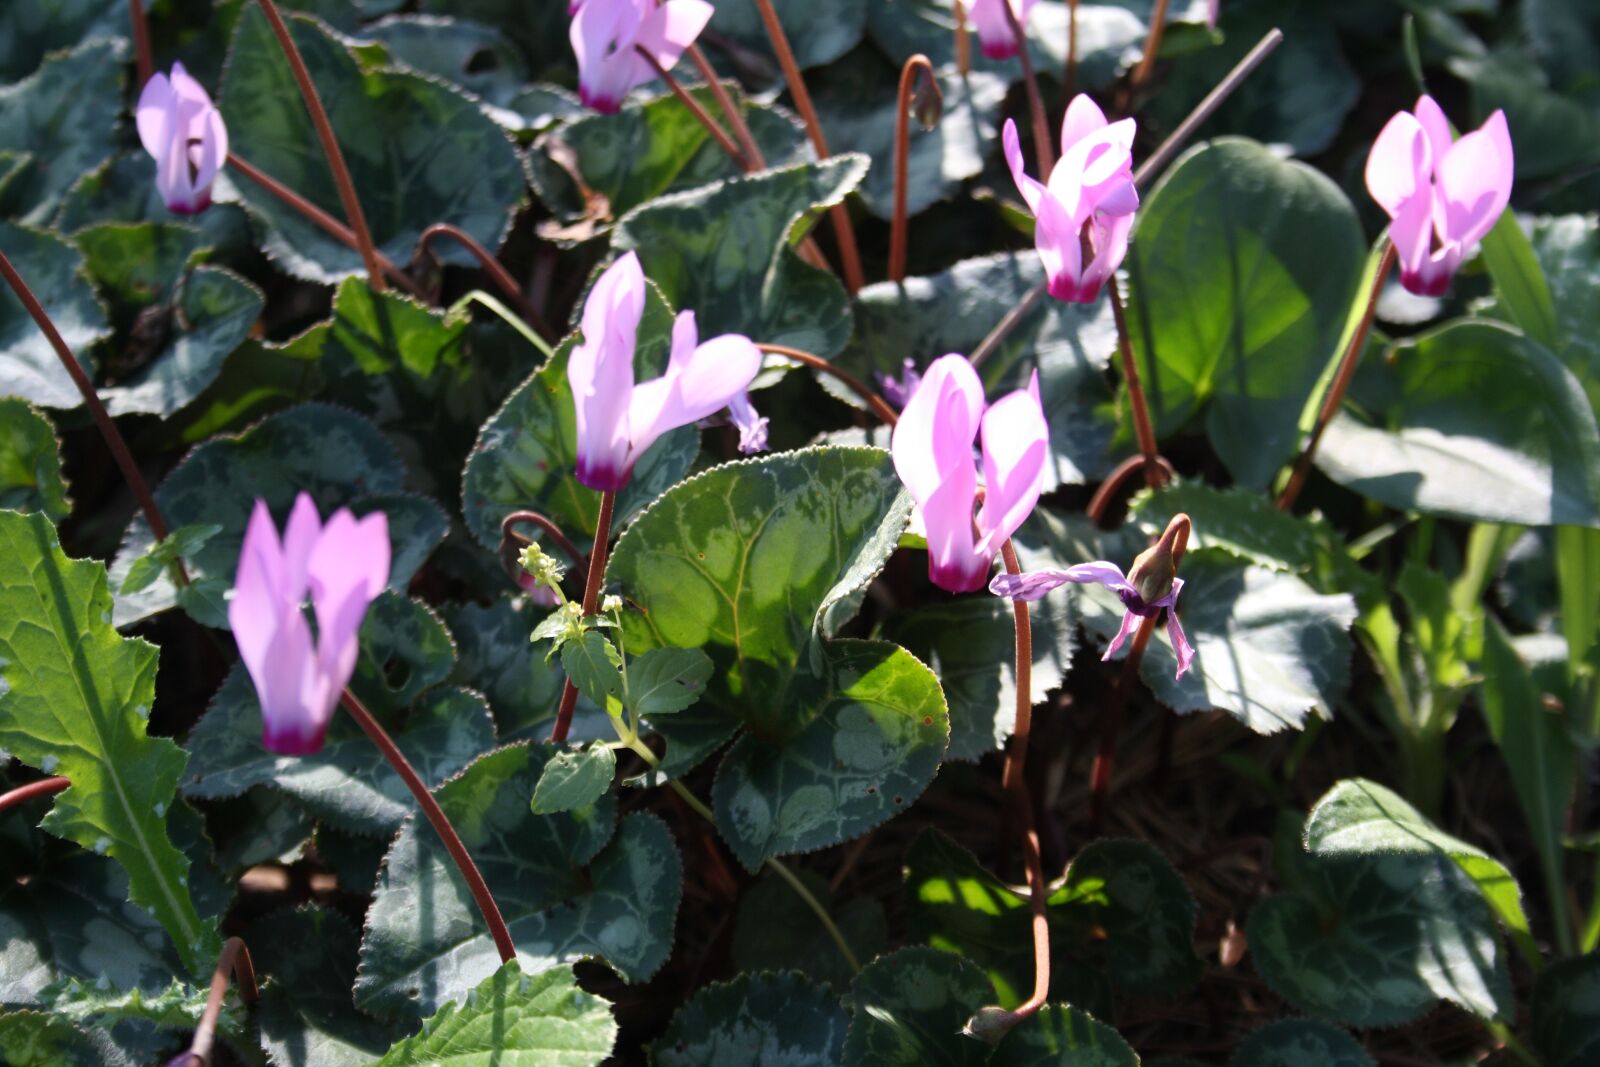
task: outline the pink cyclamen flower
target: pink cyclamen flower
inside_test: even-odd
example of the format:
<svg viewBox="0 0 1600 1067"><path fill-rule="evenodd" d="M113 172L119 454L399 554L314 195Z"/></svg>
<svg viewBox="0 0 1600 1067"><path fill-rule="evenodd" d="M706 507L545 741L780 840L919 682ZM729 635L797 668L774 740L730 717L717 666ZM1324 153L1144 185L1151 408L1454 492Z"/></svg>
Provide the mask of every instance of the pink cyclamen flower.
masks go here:
<svg viewBox="0 0 1600 1067"><path fill-rule="evenodd" d="M1365 170L1367 190L1390 217L1389 235L1398 255L1402 283L1408 291L1429 297L1443 294L1466 255L1493 227L1509 203L1515 161L1504 112L1496 110L1479 129L1454 140L1444 112L1429 95L1420 97L1413 112L1400 111L1386 124L1373 145Z"/></svg>
<svg viewBox="0 0 1600 1067"><path fill-rule="evenodd" d="M258 499L244 538L228 617L244 663L256 687L263 715L265 748L279 754L304 755L320 750L333 711L357 664L357 636L368 607L388 583L391 553L386 516L379 511L358 520L346 509L339 509L323 525L311 497L302 491L295 501L281 540L265 502ZM303 610L309 594L318 626L315 640Z"/></svg>
<svg viewBox="0 0 1600 1067"><path fill-rule="evenodd" d="M949 353L931 364L907 403L892 434L891 447L895 469L918 507L927 534L930 580L952 593L981 589L1000 547L1031 513L1041 493L1048 450L1048 430L1039 396L1036 372L1027 388L1014 391L985 409L983 385L965 356ZM981 431L985 494L976 515L978 484L972 446Z"/></svg>
<svg viewBox="0 0 1600 1067"><path fill-rule="evenodd" d="M197 214L211 204L211 186L228 156L228 134L221 116L202 86L188 75L181 63L174 63L170 79L161 73L153 74L143 88L136 110L136 125L143 147L157 162L156 184L169 211L181 214Z"/></svg>
<svg viewBox="0 0 1600 1067"><path fill-rule="evenodd" d="M646 282L636 255L630 251L610 266L597 281L586 300L582 320L583 342L575 346L566 369L576 408L578 481L602 492L624 487L638 459L662 434L700 420L740 400L760 368L762 356L755 344L742 335L724 334L699 344L694 312L681 311L674 323L669 364L662 377L635 386L634 365L637 330L645 305ZM585 11L602 0L585 0Z"/></svg>
<svg viewBox="0 0 1600 1067"><path fill-rule="evenodd" d="M1167 632L1177 660L1176 678L1181 678L1190 667L1194 654L1178 618L1177 604L1184 582L1176 576L1175 545L1187 542L1190 526L1188 515L1176 515L1158 543L1139 555L1127 575L1114 563L1101 560L1060 569L1046 569L1014 575L998 574L989 585L991 593L1011 600L1035 601L1065 583L1098 584L1116 593L1126 609L1119 630L1108 646L1102 660L1110 660L1144 619L1157 616L1164 608L1167 612Z"/></svg>
<svg viewBox="0 0 1600 1067"><path fill-rule="evenodd" d="M1079 94L1068 105L1061 132L1062 155L1044 184L1027 175L1015 123L1008 119L1003 131L1004 152L1017 188L1035 217L1035 243L1048 277L1049 293L1056 299L1069 302L1093 303L1107 279L1123 261L1139 199L1134 185L1131 149L1137 126L1132 118L1109 124L1102 111L1087 95ZM1084 263L1085 246L1093 258Z"/></svg>
<svg viewBox="0 0 1600 1067"><path fill-rule="evenodd" d="M647 51L663 69L670 70L707 24L713 13L713 6L703 0L667 0L658 6L654 0L579 0L568 5L572 19L568 36L578 62L581 101L601 113L615 113L630 90L655 78L657 73L637 49Z"/></svg>
<svg viewBox="0 0 1600 1067"><path fill-rule="evenodd" d="M1011 58L1018 54L1017 40L1002 5L1009 2L1020 26L1025 27L1028 13L1038 0L973 0L968 6L970 18L979 38L981 51L986 57L997 60Z"/></svg>

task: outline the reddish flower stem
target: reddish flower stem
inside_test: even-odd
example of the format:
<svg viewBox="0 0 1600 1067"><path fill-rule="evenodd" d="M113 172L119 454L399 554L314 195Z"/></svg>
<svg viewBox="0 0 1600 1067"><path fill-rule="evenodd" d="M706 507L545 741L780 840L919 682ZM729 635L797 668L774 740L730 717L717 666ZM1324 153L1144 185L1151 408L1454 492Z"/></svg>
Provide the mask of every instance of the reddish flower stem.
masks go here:
<svg viewBox="0 0 1600 1067"><path fill-rule="evenodd" d="M743 156L742 162L747 172L753 172L766 168L764 157L738 107L733 101L701 49L692 43L686 51L712 94L739 143Z"/></svg>
<svg viewBox="0 0 1600 1067"><path fill-rule="evenodd" d="M1029 51L1025 30L1008 0L1004 0L1000 4L1018 46L1018 55L1022 68L1035 145L1035 154L1039 171L1039 181L1047 182L1054 164L1054 149L1044 106Z"/></svg>
<svg viewBox="0 0 1600 1067"><path fill-rule="evenodd" d="M242 939L232 936L224 944L212 977L207 1002L190 1047L187 1067L209 1067L215 1040L215 1032L232 975L239 984L242 999L248 1004L254 1004L260 996L253 964L247 947Z"/></svg>
<svg viewBox="0 0 1600 1067"><path fill-rule="evenodd" d="M1068 37L1068 44L1065 64L1063 89L1065 98L1069 103L1075 91L1077 67L1078 0L1069 0Z"/></svg>
<svg viewBox="0 0 1600 1067"><path fill-rule="evenodd" d="M528 523L537 526L548 534L574 564L581 564L586 558L560 527L548 517L538 512L530 510L519 510L509 514L501 521L502 541L513 541L524 547L532 542L515 530L515 526L521 523Z"/></svg>
<svg viewBox="0 0 1600 1067"><path fill-rule="evenodd" d="M130 25L135 55L137 83L136 88L141 89L154 73L154 65L148 27L143 10L141 0L129 0Z"/></svg>
<svg viewBox="0 0 1600 1067"><path fill-rule="evenodd" d="M83 398L126 483L138 502L153 535L159 540L167 539L169 529L159 508L123 437L106 410L88 376L31 290L4 253L0 251L0 272L49 342ZM180 561L175 561L175 572L181 585L187 583L187 575Z"/></svg>
<svg viewBox="0 0 1600 1067"><path fill-rule="evenodd" d="M582 603L582 612L585 617L595 615L599 606L599 594L607 561L610 532L616 500L616 490L607 490L602 494L593 550L590 554ZM565 743L569 731L578 693L569 677L564 685L555 723L549 740L558 744Z"/></svg>
<svg viewBox="0 0 1600 1067"><path fill-rule="evenodd" d="M909 164L909 124L912 93L919 74L930 82L936 95L939 91L931 62L925 55L919 53L911 56L902 67L898 89L895 136L894 209L891 226L888 279L894 283L904 280L906 265L908 176Z"/></svg>
<svg viewBox="0 0 1600 1067"><path fill-rule="evenodd" d="M954 48L958 72L964 77L971 72L970 42L965 6L962 0L953 0L954 32Z"/></svg>
<svg viewBox="0 0 1600 1067"><path fill-rule="evenodd" d="M829 158L830 153L816 112L786 35L770 0L755 0L767 33L784 73L790 92L806 126L809 138L820 161ZM839 249L845 283L852 295L866 283L847 208L841 202L829 210Z"/></svg>
<svg viewBox="0 0 1600 1067"><path fill-rule="evenodd" d="M711 117L705 109L659 61L654 54L641 45L636 45L635 50L650 66L677 98L708 131L720 146L735 162L748 169L747 160L733 140Z"/></svg>
<svg viewBox="0 0 1600 1067"><path fill-rule="evenodd" d="M70 787L71 783L69 779L60 776L47 778L12 789L0 795L0 815L13 807L39 797L52 796Z"/></svg>
<svg viewBox="0 0 1600 1067"><path fill-rule="evenodd" d="M447 237L456 241L468 250L516 309L546 341L554 341L558 336L540 314L530 305L515 279L499 260L471 235L453 224L437 223L425 230L419 240L419 247L425 250L434 238Z"/></svg>
<svg viewBox="0 0 1600 1067"><path fill-rule="evenodd" d="M289 64L334 177L345 213L367 272L369 285L381 293L385 287L376 249L346 163L325 110L304 61L274 0L258 0Z"/></svg>
<svg viewBox="0 0 1600 1067"><path fill-rule="evenodd" d="M1086 508L1086 515L1098 525L1104 526L1107 510L1112 500L1116 498L1132 475L1143 471L1148 462L1145 456L1138 454L1124 460L1104 479L1091 498ZM1174 474L1172 467L1164 458L1157 456L1157 462L1160 467L1163 482L1170 480Z"/></svg>
<svg viewBox="0 0 1600 1067"><path fill-rule="evenodd" d="M488 927L502 962L509 962L515 958L516 951L502 915L480 872L454 828L421 778L381 725L350 690L346 688L341 695L341 704L379 749L410 791L427 819L441 839L464 879Z"/></svg>
<svg viewBox="0 0 1600 1067"><path fill-rule="evenodd" d="M825 359L814 354L784 345L765 343L758 343L757 347L765 352L782 356L834 377L862 399L885 425L892 427L898 422L898 415L886 401L859 379Z"/></svg>
<svg viewBox="0 0 1600 1067"><path fill-rule="evenodd" d="M1386 280L1397 259L1395 246L1388 242L1373 281L1362 317L1343 356L1323 403L1308 442L1296 462L1290 480L1277 501L1278 510L1287 511L1293 507L1309 476L1315 453L1325 429L1339 409L1364 351L1376 310L1376 306Z"/></svg>
<svg viewBox="0 0 1600 1067"><path fill-rule="evenodd" d="M1131 346L1131 341L1118 283L1114 272L1107 280L1107 294L1112 306L1118 339L1118 347L1136 435L1143 460L1143 470L1147 485L1154 490L1164 484L1163 465L1167 471L1171 468L1159 454L1150 418L1148 406Z"/></svg>
<svg viewBox="0 0 1600 1067"><path fill-rule="evenodd" d="M1046 283L1042 282L1028 291L1006 314L972 352L970 362L975 368L991 357L1005 339L1034 308L1047 292Z"/></svg>
<svg viewBox="0 0 1600 1067"><path fill-rule="evenodd" d="M227 156L227 165L301 213L326 232L353 250L360 251L360 247L353 231L313 203L233 152ZM392 260L375 250L381 270L396 286L414 297L422 297L422 291Z"/></svg>
<svg viewBox="0 0 1600 1067"><path fill-rule="evenodd" d="M1148 78L1156 59L1164 33L1169 4L1169 0L1157 0L1152 12L1148 35L1140 61L1131 74L1126 90L1129 98L1139 89Z"/></svg>

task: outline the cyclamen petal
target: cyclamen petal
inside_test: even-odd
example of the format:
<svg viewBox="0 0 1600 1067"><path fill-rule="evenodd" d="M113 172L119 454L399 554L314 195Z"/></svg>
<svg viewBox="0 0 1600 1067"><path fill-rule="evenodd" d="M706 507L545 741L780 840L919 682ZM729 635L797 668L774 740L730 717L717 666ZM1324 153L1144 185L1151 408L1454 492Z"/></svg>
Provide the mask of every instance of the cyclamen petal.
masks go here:
<svg viewBox="0 0 1600 1067"><path fill-rule="evenodd" d="M194 214L204 210L211 203L211 187L228 154L228 139L225 124L205 91L179 64L174 64L170 76L156 73L146 82L136 109L136 127L143 146L156 162L156 185L169 211L180 214Z"/></svg>
<svg viewBox="0 0 1600 1067"><path fill-rule="evenodd" d="M980 50L989 59L1006 59L1016 56L1018 52L1016 37L1007 18L1003 4L1009 2L1020 26L1026 27L1028 15L1037 0L972 0L968 7L968 16L979 38Z"/></svg>
<svg viewBox="0 0 1600 1067"><path fill-rule="evenodd" d="M704 0L668 0L658 6L654 0L582 0L568 5L572 19L568 36L578 62L580 97L585 105L603 113L615 113L630 90L657 77L655 71L637 50L643 48L664 68L670 70L711 19L714 9Z"/></svg>
<svg viewBox="0 0 1600 1067"><path fill-rule="evenodd" d="M245 667L255 685L263 716L263 743L270 751L301 756L319 750L339 695L352 676L358 655L357 635L369 605L386 586L391 566L386 516L377 512L358 521L346 510L338 510L323 526L309 495L300 493L281 541L264 502L257 501L242 546L229 618ZM303 608L308 592L319 625L315 640Z"/></svg>
<svg viewBox="0 0 1600 1067"><path fill-rule="evenodd" d="M1435 296L1446 292L1456 270L1503 214L1508 204L1514 176L1514 154L1504 113L1496 110L1480 128L1453 140L1445 113L1429 96L1422 96L1412 112L1399 112L1383 127L1368 156L1365 175L1369 193L1390 217L1389 236L1399 259L1402 285L1416 294Z"/></svg>
<svg viewBox="0 0 1600 1067"><path fill-rule="evenodd" d="M758 413L750 399L748 392L742 392L728 403L730 419L740 433L739 450L745 454L753 454L768 450L768 430L769 420Z"/></svg>

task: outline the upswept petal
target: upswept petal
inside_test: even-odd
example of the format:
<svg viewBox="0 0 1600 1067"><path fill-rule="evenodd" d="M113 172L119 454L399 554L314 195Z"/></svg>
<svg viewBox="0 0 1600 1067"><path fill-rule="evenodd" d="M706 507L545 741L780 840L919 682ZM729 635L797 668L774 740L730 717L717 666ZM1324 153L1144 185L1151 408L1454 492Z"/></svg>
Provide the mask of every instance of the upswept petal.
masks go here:
<svg viewBox="0 0 1600 1067"><path fill-rule="evenodd" d="M1488 120L1500 129L1495 133L1487 127L1465 134L1445 155L1438 165L1438 192L1446 223L1445 239L1467 246L1477 243L1492 228L1508 204L1512 181L1513 160L1507 147L1510 139L1497 135L1506 128L1503 113L1498 112Z"/></svg>
<svg viewBox="0 0 1600 1067"><path fill-rule="evenodd" d="M1078 301L1082 269L1082 220L1074 216L1055 196L1047 194L1041 201L1035 216L1035 246L1046 273L1049 292L1057 300Z"/></svg>
<svg viewBox="0 0 1600 1067"><path fill-rule="evenodd" d="M689 46L693 44L714 13L713 5L702 0L667 0L643 19L635 43L651 53L662 67L670 70ZM645 81L655 77L655 73L645 63L646 71Z"/></svg>
<svg viewBox="0 0 1600 1067"><path fill-rule="evenodd" d="M1369 193L1391 218L1397 216L1413 198L1430 186L1434 156L1425 129L1413 114L1402 111L1392 117L1375 140L1366 162L1365 179Z"/></svg>
<svg viewBox="0 0 1600 1067"><path fill-rule="evenodd" d="M169 79L163 73L153 73L142 90L136 109L136 124L141 143L147 153L158 160L163 157L172 138L167 132L169 124L175 119L174 109L176 94Z"/></svg>
<svg viewBox="0 0 1600 1067"><path fill-rule="evenodd" d="M1087 94L1079 93L1070 101L1063 117L1060 143L1063 156L1067 154L1071 148L1090 135L1107 128L1108 122L1102 110Z"/></svg>
<svg viewBox="0 0 1600 1067"><path fill-rule="evenodd" d="M1173 646L1177 661L1176 678L1180 679L1189 668L1194 656L1194 650L1187 640L1175 607L1169 608L1166 627L1169 639Z"/></svg>
<svg viewBox="0 0 1600 1067"><path fill-rule="evenodd" d="M1424 94L1416 102L1413 113L1418 123L1424 131L1430 146L1432 163L1436 167L1450 149L1454 140L1449 122L1442 109L1431 96Z"/></svg>
<svg viewBox="0 0 1600 1067"><path fill-rule="evenodd" d="M309 625L297 607L279 618L259 669L246 665L256 689L263 719L263 744L272 752L300 755L316 751L321 745L332 709L322 707L324 687L313 649Z"/></svg>
<svg viewBox="0 0 1600 1067"><path fill-rule="evenodd" d="M1111 659L1121 647L1127 638L1131 635L1141 622L1141 617L1128 610L1124 615L1119 629L1109 644L1102 658L1103 662Z"/></svg>
<svg viewBox="0 0 1600 1067"><path fill-rule="evenodd" d="M347 509L339 509L329 518L312 552L307 566L308 578L319 629L319 646L323 651L353 643L366 608L384 589L389 579L391 551L386 514L376 512L358 520Z"/></svg>
<svg viewBox="0 0 1600 1067"><path fill-rule="evenodd" d="M299 606L284 596L282 549L273 519L264 501L257 500L244 535L235 580L234 594L228 608L229 621L243 660L254 678L263 675L268 651L282 614Z"/></svg>
<svg viewBox="0 0 1600 1067"><path fill-rule="evenodd" d="M679 363L676 357L666 376L633 388L628 419L631 438L627 462L629 469L659 437L675 428L690 424L721 410L743 394L760 369L762 354L755 344L742 335L724 334L697 345L687 359Z"/></svg>
<svg viewBox="0 0 1600 1067"><path fill-rule="evenodd" d="M1125 258L1131 234L1134 218L1132 213L1097 221L1092 230L1095 254L1088 266L1083 270L1080 286L1081 299L1092 300L1098 297L1100 289Z"/></svg>
<svg viewBox="0 0 1600 1067"><path fill-rule="evenodd" d="M618 111L623 99L634 84L638 66L644 66L633 47L643 16L637 0L586 0L573 16L569 29L569 40L578 63L580 96L585 105L606 113Z"/></svg>
<svg viewBox="0 0 1600 1067"><path fill-rule="evenodd" d="M573 348L566 371L575 403L579 481L593 489L616 489L625 481L629 431L627 416L634 380L634 358L638 325L643 313L646 283L635 253L624 254L602 274L587 297L582 318L583 342ZM596 6L597 2L586 3L579 16Z"/></svg>
<svg viewBox="0 0 1600 1067"><path fill-rule="evenodd" d="M1016 126L1013 120L1007 119L1002 132L1003 151L1009 168L1019 192L1029 209L1037 215L1042 200L1049 196L1049 191L1045 185L1027 174Z"/></svg>
<svg viewBox="0 0 1600 1067"><path fill-rule="evenodd" d="M982 588L994 556L980 554L975 550L972 519L976 496L976 472L970 460L952 468L937 489L927 499L918 501L928 545L930 581L949 592L969 592ZM952 406L956 403L952 396L948 401Z"/></svg>
<svg viewBox="0 0 1600 1067"><path fill-rule="evenodd" d="M992 59L1008 59L1018 54L1016 37L1011 28L1002 5L1008 0L974 0L969 6L968 17L979 38L981 50L986 57ZM1025 28L1028 15L1036 0L1009 0L1021 26Z"/></svg>
<svg viewBox="0 0 1600 1067"><path fill-rule="evenodd" d="M282 576L284 597L296 603L303 601L309 588L308 564L322 531L322 524L316 504L308 492L301 491L297 495L285 525L282 541L284 566Z"/></svg>
<svg viewBox="0 0 1600 1067"><path fill-rule="evenodd" d="M1041 493L1048 450L1049 433L1038 392L1038 376L1035 370L1027 389L1014 391L989 407L981 422L982 455L986 492L977 522L981 534L976 551L992 556L1031 513Z"/></svg>
<svg viewBox="0 0 1600 1067"><path fill-rule="evenodd" d="M1117 593L1136 592L1118 565L1108 561L1095 561L1058 569L1048 569L1016 575L998 575L991 584L991 591L997 595L1011 599L1036 600L1054 588L1066 583L1097 584Z"/></svg>
<svg viewBox="0 0 1600 1067"><path fill-rule="evenodd" d="M906 405L891 435L891 451L897 472L918 505L931 498L949 478L962 467L973 473L972 445L979 428L983 407L982 383L965 357L950 353L932 363Z"/></svg>
<svg viewBox="0 0 1600 1067"><path fill-rule="evenodd" d="M1394 217L1389 227L1389 237L1395 247L1403 278L1418 275L1428 266L1434 230L1431 188L1408 201ZM1407 288L1414 288L1408 282Z"/></svg>

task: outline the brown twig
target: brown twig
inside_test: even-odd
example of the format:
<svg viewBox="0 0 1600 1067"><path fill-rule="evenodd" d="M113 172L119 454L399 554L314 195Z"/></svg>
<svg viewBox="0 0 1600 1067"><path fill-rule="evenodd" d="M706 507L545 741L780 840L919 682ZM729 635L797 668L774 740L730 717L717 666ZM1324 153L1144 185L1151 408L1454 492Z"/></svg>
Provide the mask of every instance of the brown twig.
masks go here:
<svg viewBox="0 0 1600 1067"><path fill-rule="evenodd" d="M790 92L805 124L811 142L819 160L826 160L830 155L820 122L786 35L770 0L755 0L769 38L783 71ZM866 283L853 231L846 206L841 202L829 210L839 249L845 283L852 295Z"/></svg>
<svg viewBox="0 0 1600 1067"><path fill-rule="evenodd" d="M211 1061L216 1029L230 983L230 976L238 981L242 1000L251 1005L260 997L254 969L247 946L240 937L231 937L224 944L211 980L207 1002L190 1046L187 1067L208 1067Z"/></svg>
<svg viewBox="0 0 1600 1067"><path fill-rule="evenodd" d="M733 140L715 121L705 109L659 61L655 55L642 45L635 45L635 50L651 67L677 98L707 130L723 150L739 165L748 169L747 160Z"/></svg>
<svg viewBox="0 0 1600 1067"><path fill-rule="evenodd" d="M71 783L68 778L56 776L44 779L15 788L0 795L0 814L13 807L39 797L52 796L70 787Z"/></svg>
<svg viewBox="0 0 1600 1067"><path fill-rule="evenodd" d="M448 237L464 246L510 301L512 306L547 341L555 341L558 336L540 314L529 303L514 278L501 262L470 234L455 225L447 223L436 223L425 230L419 240L419 248L426 249L433 238Z"/></svg>
<svg viewBox="0 0 1600 1067"><path fill-rule="evenodd" d="M1116 498L1132 475L1143 471L1148 461L1144 455L1137 454L1127 458L1111 471L1096 490L1086 508L1086 516L1098 525L1103 526L1110 503ZM1156 461L1160 467L1163 483L1170 480L1175 474L1169 462L1158 455Z"/></svg>
<svg viewBox="0 0 1600 1067"><path fill-rule="evenodd" d="M158 541L167 539L169 529L157 504L125 441L98 396L93 384L34 294L6 256L0 251L0 272L49 342L89 409L99 431L130 490L138 502L152 533ZM187 575L180 561L174 561L179 584L187 584Z"/></svg>
<svg viewBox="0 0 1600 1067"><path fill-rule="evenodd" d="M765 343L758 343L757 347L765 352L782 356L834 377L862 399L878 418L888 426L892 427L898 422L898 415L884 399L859 379L825 359L814 354L784 345Z"/></svg>
<svg viewBox="0 0 1600 1067"><path fill-rule="evenodd" d="M1126 90L1126 99L1131 99L1132 95L1141 87L1151 72L1163 38L1169 4L1169 0L1156 0L1155 6L1152 12L1148 35L1140 61L1131 74Z"/></svg>
<svg viewBox="0 0 1600 1067"><path fill-rule="evenodd" d="M454 828L421 778L384 729L351 691L347 689L341 694L341 703L361 728L376 745L410 791L427 819L441 839L465 881L487 925L503 964L516 958L516 951L502 915L480 872Z"/></svg>
<svg viewBox="0 0 1600 1067"><path fill-rule="evenodd" d="M595 614L599 606L599 593L607 560L610 531L616 500L616 490L607 490L602 493L600 509L597 521L594 546L589 558L582 604L582 614L586 618ZM578 692L570 677L565 681L556 719L549 740L558 744L565 743L569 730Z"/></svg>
<svg viewBox="0 0 1600 1067"><path fill-rule="evenodd" d="M1144 461L1143 468L1147 485L1153 489L1163 484L1162 473L1164 461L1159 454L1150 418L1148 406L1131 346L1131 341L1118 283L1114 272L1107 280L1107 293L1112 305L1124 378L1128 391L1131 411L1139 447Z"/></svg>
<svg viewBox="0 0 1600 1067"><path fill-rule="evenodd" d="M1030 56L1025 30L1008 0L1001 0L1000 6L1004 13L1018 46L1018 56L1022 66L1035 146L1035 153L1039 169L1039 181L1047 182L1054 164L1054 149L1042 98Z"/></svg>
<svg viewBox="0 0 1600 1067"><path fill-rule="evenodd" d="M742 163L748 173L764 169L766 164L763 155L738 107L731 98L698 44L691 44L686 51L709 89L738 141L743 155Z"/></svg>
<svg viewBox="0 0 1600 1067"><path fill-rule="evenodd" d="M1069 0L1068 21L1068 43L1064 74L1064 96L1069 103L1074 94L1076 85L1077 61L1078 0Z"/></svg>
<svg viewBox="0 0 1600 1067"><path fill-rule="evenodd" d="M954 32L954 48L958 72L965 78L970 72L971 67L970 50L970 41L966 18L965 4L960 0L953 0Z"/></svg>
<svg viewBox="0 0 1600 1067"><path fill-rule="evenodd" d="M1362 317L1342 358L1306 445L1296 462L1290 480L1277 501L1278 509L1285 512L1291 509L1308 479L1316 450L1327 426L1338 411L1364 351L1379 299L1385 282L1397 258L1395 246L1386 240L1386 246L1369 293Z"/></svg>
<svg viewBox="0 0 1600 1067"><path fill-rule="evenodd" d="M141 0L129 0L130 29L135 53L137 84L136 88L141 89L152 76L155 70L149 34Z"/></svg>
<svg viewBox="0 0 1600 1067"><path fill-rule="evenodd" d="M352 179L328 117L304 61L274 0L258 0L289 64L333 175L356 245L365 265L369 283L376 291L383 291L384 283L376 248L355 190Z"/></svg>
<svg viewBox="0 0 1600 1067"><path fill-rule="evenodd" d="M231 151L227 158L227 165L301 213L331 236L353 250L360 251L353 231L321 208ZM394 263L380 252L376 252L382 272L400 288L414 297L421 297L421 289Z"/></svg>
<svg viewBox="0 0 1600 1067"><path fill-rule="evenodd" d="M940 92L931 62L926 55L917 52L905 61L899 79L895 133L894 210L891 226L888 279L894 283L904 280L906 266L907 212L909 157L909 123L913 88L920 73L936 98Z"/></svg>
<svg viewBox="0 0 1600 1067"><path fill-rule="evenodd" d="M1284 40L1281 30L1274 28L1267 33L1230 71L1136 170L1134 178L1136 184L1141 186L1183 146L1193 134L1221 105L1238 87Z"/></svg>

